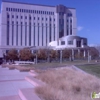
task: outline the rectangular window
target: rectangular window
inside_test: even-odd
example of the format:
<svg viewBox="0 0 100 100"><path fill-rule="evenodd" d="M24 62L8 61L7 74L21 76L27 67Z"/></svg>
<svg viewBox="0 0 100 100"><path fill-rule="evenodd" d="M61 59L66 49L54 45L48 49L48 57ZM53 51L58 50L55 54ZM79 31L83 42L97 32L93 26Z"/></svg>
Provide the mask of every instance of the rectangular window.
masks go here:
<svg viewBox="0 0 100 100"><path fill-rule="evenodd" d="M22 21L21 24L21 47L22 45L22 30L23 26L22 25Z"/></svg>
<svg viewBox="0 0 100 100"><path fill-rule="evenodd" d="M69 46L70 45L73 45L73 41L68 41Z"/></svg>
<svg viewBox="0 0 100 100"><path fill-rule="evenodd" d="M16 22L16 45L18 45L18 22Z"/></svg>
<svg viewBox="0 0 100 100"><path fill-rule="evenodd" d="M47 17L46 20L47 22Z"/></svg>
<svg viewBox="0 0 100 100"><path fill-rule="evenodd" d="M35 22L34 24L34 47L35 45Z"/></svg>
<svg viewBox="0 0 100 100"><path fill-rule="evenodd" d="M43 22L42 24L42 47L43 45Z"/></svg>
<svg viewBox="0 0 100 100"><path fill-rule="evenodd" d="M12 18L14 18L14 15L12 15Z"/></svg>
<svg viewBox="0 0 100 100"><path fill-rule="evenodd" d="M7 45L9 45L9 27L10 29L9 21L7 21Z"/></svg>
<svg viewBox="0 0 100 100"><path fill-rule="evenodd" d="M70 35L72 35L72 29L70 29Z"/></svg>
<svg viewBox="0 0 100 100"><path fill-rule="evenodd" d="M29 23L29 46L31 46L31 23Z"/></svg>
<svg viewBox="0 0 100 100"><path fill-rule="evenodd" d="M39 21L39 16L38 19Z"/></svg>
<svg viewBox="0 0 100 100"><path fill-rule="evenodd" d="M50 33L49 36L50 34L49 38L49 42L51 42L51 25L50 23L49 30Z"/></svg>
<svg viewBox="0 0 100 100"><path fill-rule="evenodd" d="M27 22L25 22L25 47L27 44Z"/></svg>
<svg viewBox="0 0 100 100"><path fill-rule="evenodd" d="M18 19L18 16L15 17Z"/></svg>
<svg viewBox="0 0 100 100"><path fill-rule="evenodd" d="M9 18L9 14L7 14L7 18Z"/></svg>
<svg viewBox="0 0 100 100"><path fill-rule="evenodd" d="M12 46L14 42L14 40L13 42L14 36L14 21L12 21Z"/></svg>
<svg viewBox="0 0 100 100"><path fill-rule="evenodd" d="M46 25L46 47L47 45L47 23Z"/></svg>
<svg viewBox="0 0 100 100"><path fill-rule="evenodd" d="M65 41L61 41L61 45L65 45Z"/></svg>
<svg viewBox="0 0 100 100"><path fill-rule="evenodd" d="M38 47L39 45L39 22L38 24Z"/></svg>
<svg viewBox="0 0 100 100"><path fill-rule="evenodd" d="M34 19L35 21L35 16Z"/></svg>
<svg viewBox="0 0 100 100"><path fill-rule="evenodd" d="M25 19L27 19L27 16L25 16Z"/></svg>
<svg viewBox="0 0 100 100"><path fill-rule="evenodd" d="M21 20L23 17L24 16L21 16Z"/></svg>
<svg viewBox="0 0 100 100"><path fill-rule="evenodd" d="M54 25L54 42L55 40L55 23Z"/></svg>
<svg viewBox="0 0 100 100"><path fill-rule="evenodd" d="M43 21L43 18L42 19Z"/></svg>
<svg viewBox="0 0 100 100"><path fill-rule="evenodd" d="M8 11L8 8L6 8L6 11Z"/></svg>

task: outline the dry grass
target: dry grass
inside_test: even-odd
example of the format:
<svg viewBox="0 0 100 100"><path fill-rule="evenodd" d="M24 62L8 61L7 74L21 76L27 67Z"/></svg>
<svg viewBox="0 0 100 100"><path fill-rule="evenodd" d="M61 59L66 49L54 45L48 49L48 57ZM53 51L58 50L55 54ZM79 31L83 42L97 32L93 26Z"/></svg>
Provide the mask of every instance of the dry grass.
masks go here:
<svg viewBox="0 0 100 100"><path fill-rule="evenodd" d="M22 66L18 65L14 65L10 64L11 65L4 64L0 65L4 68L7 67L11 70L14 69L16 69L20 71L29 71L35 69L32 67Z"/></svg>
<svg viewBox="0 0 100 100"><path fill-rule="evenodd" d="M91 100L91 92L98 92L96 93L100 92L100 80L96 77L89 74L84 74L78 71L74 71L76 70L70 68L66 68L66 69L53 70L42 72L44 73L40 73L40 75L36 77L39 79L40 79L48 85L46 85L41 87L37 87L35 90L38 95L41 99L42 100Z"/></svg>

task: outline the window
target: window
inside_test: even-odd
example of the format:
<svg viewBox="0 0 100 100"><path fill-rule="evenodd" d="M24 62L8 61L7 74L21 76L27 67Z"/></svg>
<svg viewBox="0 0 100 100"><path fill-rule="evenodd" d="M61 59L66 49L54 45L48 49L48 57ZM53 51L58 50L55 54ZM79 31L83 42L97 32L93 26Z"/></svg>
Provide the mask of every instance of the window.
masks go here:
<svg viewBox="0 0 100 100"><path fill-rule="evenodd" d="M14 21L12 21L12 46L14 42L14 40L13 42L14 34Z"/></svg>
<svg viewBox="0 0 100 100"><path fill-rule="evenodd" d="M67 16L70 17L73 15L70 13L68 13Z"/></svg>
<svg viewBox="0 0 100 100"><path fill-rule="evenodd" d="M34 24L34 47L35 45L35 22Z"/></svg>
<svg viewBox="0 0 100 100"><path fill-rule="evenodd" d="M10 12L10 7L9 10Z"/></svg>
<svg viewBox="0 0 100 100"><path fill-rule="evenodd" d="M35 16L34 19L35 21Z"/></svg>
<svg viewBox="0 0 100 100"><path fill-rule="evenodd" d="M10 25L9 27L9 21L7 21L7 45L9 45L9 29Z"/></svg>
<svg viewBox="0 0 100 100"><path fill-rule="evenodd" d="M61 45L65 45L65 41L61 41Z"/></svg>
<svg viewBox="0 0 100 100"><path fill-rule="evenodd" d="M50 27L49 31L50 33L49 36L50 34L49 41L50 43L51 41L51 23L49 29Z"/></svg>
<svg viewBox="0 0 100 100"><path fill-rule="evenodd" d="M18 16L15 17L18 19Z"/></svg>
<svg viewBox="0 0 100 100"><path fill-rule="evenodd" d="M18 45L18 22L16 22L16 45Z"/></svg>
<svg viewBox="0 0 100 100"><path fill-rule="evenodd" d="M73 45L73 41L68 41L69 46L70 45Z"/></svg>
<svg viewBox="0 0 100 100"><path fill-rule="evenodd" d="M6 8L6 11L8 11L8 8Z"/></svg>
<svg viewBox="0 0 100 100"><path fill-rule="evenodd" d="M39 16L38 19L39 21Z"/></svg>
<svg viewBox="0 0 100 100"><path fill-rule="evenodd" d="M70 29L70 35L72 35L72 29Z"/></svg>
<svg viewBox="0 0 100 100"><path fill-rule="evenodd" d="M9 14L7 14L7 18L9 18Z"/></svg>
<svg viewBox="0 0 100 100"><path fill-rule="evenodd" d="M47 22L47 17L46 20Z"/></svg>
<svg viewBox="0 0 100 100"><path fill-rule="evenodd" d="M70 19L70 23L72 23L72 19Z"/></svg>
<svg viewBox="0 0 100 100"><path fill-rule="evenodd" d="M12 7L11 10L12 12Z"/></svg>
<svg viewBox="0 0 100 100"><path fill-rule="evenodd" d="M27 19L27 16L25 16L25 19Z"/></svg>
<svg viewBox="0 0 100 100"><path fill-rule="evenodd" d="M25 47L27 44L27 22L25 22Z"/></svg>
<svg viewBox="0 0 100 100"><path fill-rule="evenodd" d="M55 22L55 17L54 20Z"/></svg>
<svg viewBox="0 0 100 100"><path fill-rule="evenodd" d="M29 46L31 46L31 21L29 24Z"/></svg>
<svg viewBox="0 0 100 100"><path fill-rule="evenodd" d="M51 17L50 20L51 22Z"/></svg>
<svg viewBox="0 0 100 100"><path fill-rule="evenodd" d="M14 18L14 15L12 15L12 18Z"/></svg>
<svg viewBox="0 0 100 100"><path fill-rule="evenodd" d="M38 24L38 47L39 45L39 22Z"/></svg>
<svg viewBox="0 0 100 100"><path fill-rule="evenodd" d="M22 30L23 26L22 25L22 21L21 24L21 46L22 44Z"/></svg>
<svg viewBox="0 0 100 100"><path fill-rule="evenodd" d="M42 19L43 21L43 18Z"/></svg>
<svg viewBox="0 0 100 100"><path fill-rule="evenodd" d="M68 20L67 18L67 22L70 22Z"/></svg>
<svg viewBox="0 0 100 100"><path fill-rule="evenodd" d="M29 20L31 20L31 16L30 15Z"/></svg>
<svg viewBox="0 0 100 100"><path fill-rule="evenodd" d="M23 18L21 15L21 20Z"/></svg>
<svg viewBox="0 0 100 100"><path fill-rule="evenodd" d="M87 43L84 43L84 45L87 45Z"/></svg>
<svg viewBox="0 0 100 100"><path fill-rule="evenodd" d="M43 45L43 22L42 24L42 47Z"/></svg>

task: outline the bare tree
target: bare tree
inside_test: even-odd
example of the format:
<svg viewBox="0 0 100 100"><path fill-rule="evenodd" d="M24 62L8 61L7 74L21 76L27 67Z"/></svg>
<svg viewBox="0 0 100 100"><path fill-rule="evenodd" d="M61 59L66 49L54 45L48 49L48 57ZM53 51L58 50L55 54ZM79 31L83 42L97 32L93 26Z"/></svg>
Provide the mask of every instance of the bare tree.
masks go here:
<svg viewBox="0 0 100 100"><path fill-rule="evenodd" d="M9 50L6 56L7 60L9 59L10 60L15 61L13 60L18 60L18 53L16 49L12 49L10 50Z"/></svg>
<svg viewBox="0 0 100 100"><path fill-rule="evenodd" d="M21 50L20 49L19 56L20 54L20 59L25 61L30 60L32 59L33 55L30 49L26 48L25 48Z"/></svg>

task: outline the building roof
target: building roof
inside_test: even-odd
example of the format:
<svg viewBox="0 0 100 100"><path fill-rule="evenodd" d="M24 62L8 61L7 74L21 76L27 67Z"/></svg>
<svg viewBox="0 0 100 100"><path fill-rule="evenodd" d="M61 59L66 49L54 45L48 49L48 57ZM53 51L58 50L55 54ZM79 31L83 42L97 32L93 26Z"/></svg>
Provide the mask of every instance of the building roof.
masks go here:
<svg viewBox="0 0 100 100"><path fill-rule="evenodd" d="M27 3L17 2L5 0L2 0L2 2L13 3L21 4L32 5L42 6L51 7L55 7L57 6L48 5L36 4L31 3ZM74 8L66 7L70 9L76 9Z"/></svg>

